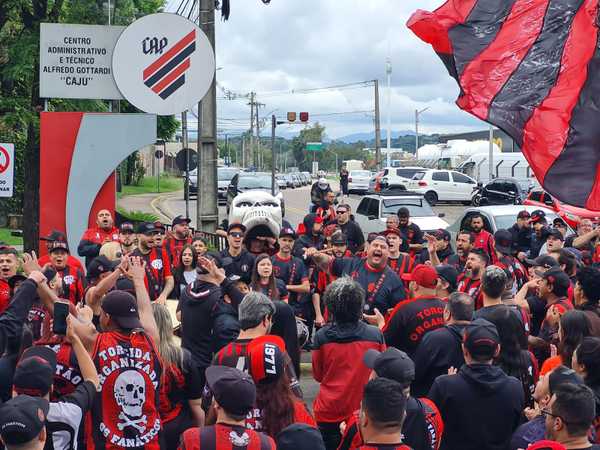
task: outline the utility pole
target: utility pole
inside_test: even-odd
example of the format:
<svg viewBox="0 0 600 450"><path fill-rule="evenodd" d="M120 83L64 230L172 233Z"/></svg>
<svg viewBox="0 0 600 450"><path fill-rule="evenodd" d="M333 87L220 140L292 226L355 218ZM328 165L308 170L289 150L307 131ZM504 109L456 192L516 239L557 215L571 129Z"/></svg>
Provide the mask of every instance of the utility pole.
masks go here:
<svg viewBox="0 0 600 450"><path fill-rule="evenodd" d="M225 134L225 147L227 151L228 158L228 162L227 165L230 166L232 161L231 158L231 154L228 142L228 134Z"/></svg>
<svg viewBox="0 0 600 450"><path fill-rule="evenodd" d="M377 79L374 82L375 108L375 149L376 167L378 170L381 169L381 143L380 120L379 97L379 83Z"/></svg>
<svg viewBox="0 0 600 450"><path fill-rule="evenodd" d="M390 58L388 57L386 61L386 67L387 89L387 97L386 101L387 115L387 161L387 166L391 166L390 162L391 156L390 157L391 149L391 81L392 67Z"/></svg>
<svg viewBox="0 0 600 450"><path fill-rule="evenodd" d="M190 152L186 150L185 184L184 186L185 192L185 217L189 219L189 194L190 190L189 187L190 181L189 174ZM187 111L181 112L182 134L182 145L184 149L189 149L188 134L187 115ZM199 178L197 175L197 181Z"/></svg>
<svg viewBox="0 0 600 450"><path fill-rule="evenodd" d="M255 102L256 119L256 130L257 146L258 162L259 170L263 170L264 168L262 150L261 152L260 129L259 108L266 106L263 103Z"/></svg>
<svg viewBox="0 0 600 450"><path fill-rule="evenodd" d="M197 223L197 229L208 232L215 233L218 223L217 184L217 164L218 158L216 136L217 127L216 118L216 73L210 88L198 106L198 168ZM207 36L214 51L215 45L215 0L199 0L199 24Z"/></svg>
<svg viewBox="0 0 600 450"><path fill-rule="evenodd" d="M246 144L245 146L246 141L244 136L242 134L241 145L241 153L242 165L240 166L239 161L237 165L239 166L242 167L246 167Z"/></svg>
<svg viewBox="0 0 600 450"><path fill-rule="evenodd" d="M276 161L275 140L275 136L277 123L276 116L273 114L271 118L272 123L271 138L271 154L272 158L271 171L271 195L275 196L275 189L276 181L275 176L276 170L275 165Z"/></svg>
<svg viewBox="0 0 600 450"><path fill-rule="evenodd" d="M419 122L419 118L420 114L421 114L429 109L429 107L427 107L423 109L419 111L419 110L415 109L415 157L417 156L417 152L419 147L419 127L418 129Z"/></svg>
<svg viewBox="0 0 600 450"><path fill-rule="evenodd" d="M250 136L249 149L248 154L246 158L246 164L253 160L253 165L257 166L255 165L254 143L254 113L255 97L255 93L251 91L250 96L250 103L248 104L250 107Z"/></svg>
<svg viewBox="0 0 600 450"><path fill-rule="evenodd" d="M488 162L489 170L489 177L488 181L492 181L494 177L494 169L493 165L494 157L493 147L494 131L493 127L490 123L489 128L489 164Z"/></svg>

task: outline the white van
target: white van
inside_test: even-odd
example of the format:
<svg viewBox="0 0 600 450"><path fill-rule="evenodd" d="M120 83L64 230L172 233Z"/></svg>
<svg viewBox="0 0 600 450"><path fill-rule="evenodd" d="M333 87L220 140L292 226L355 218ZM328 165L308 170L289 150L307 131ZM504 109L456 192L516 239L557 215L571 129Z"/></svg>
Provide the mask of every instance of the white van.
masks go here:
<svg viewBox="0 0 600 450"><path fill-rule="evenodd" d="M538 184L533 173L533 172L523 154L519 152L513 153L496 153L493 155L492 168L493 178L514 178L520 181L526 181L534 185ZM471 177L484 184L490 182L489 169L489 153L478 153L473 155L464 161L458 166L457 170Z"/></svg>

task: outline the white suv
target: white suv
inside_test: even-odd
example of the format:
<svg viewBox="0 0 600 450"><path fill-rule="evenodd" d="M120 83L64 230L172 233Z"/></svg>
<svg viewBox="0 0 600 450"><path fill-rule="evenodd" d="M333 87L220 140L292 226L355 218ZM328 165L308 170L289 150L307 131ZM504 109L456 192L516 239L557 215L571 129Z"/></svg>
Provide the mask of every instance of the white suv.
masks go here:
<svg viewBox="0 0 600 450"><path fill-rule="evenodd" d="M403 186L407 187L408 184L412 178L417 172L427 170L426 168L422 167L388 167L383 169L383 176L380 181L382 187L392 188L399 186Z"/></svg>
<svg viewBox="0 0 600 450"><path fill-rule="evenodd" d="M470 204L473 194L474 189L477 185L476 180L456 171L429 169L425 169L415 173L413 177L406 187L409 190L423 194L427 200L431 205L435 205L439 201L458 201L466 204Z"/></svg>

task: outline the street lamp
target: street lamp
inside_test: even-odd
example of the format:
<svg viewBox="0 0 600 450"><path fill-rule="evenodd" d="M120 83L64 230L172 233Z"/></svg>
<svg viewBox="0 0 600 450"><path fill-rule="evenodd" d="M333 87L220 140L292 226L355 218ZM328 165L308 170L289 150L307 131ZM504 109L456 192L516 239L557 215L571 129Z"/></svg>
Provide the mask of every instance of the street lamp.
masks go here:
<svg viewBox="0 0 600 450"><path fill-rule="evenodd" d="M415 156L416 156L418 148L419 148L419 131L418 127L419 123L419 116L424 112L430 109L430 107L427 107L423 109L419 111L419 110L415 109Z"/></svg>

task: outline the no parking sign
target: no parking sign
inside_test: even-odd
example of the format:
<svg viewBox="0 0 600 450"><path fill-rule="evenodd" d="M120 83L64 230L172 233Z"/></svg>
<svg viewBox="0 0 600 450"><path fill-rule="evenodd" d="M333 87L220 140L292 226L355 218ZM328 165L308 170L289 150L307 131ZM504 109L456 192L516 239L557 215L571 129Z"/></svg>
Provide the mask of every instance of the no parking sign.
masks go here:
<svg viewBox="0 0 600 450"><path fill-rule="evenodd" d="M14 144L6 143L0 143L0 197L13 197L14 172Z"/></svg>

